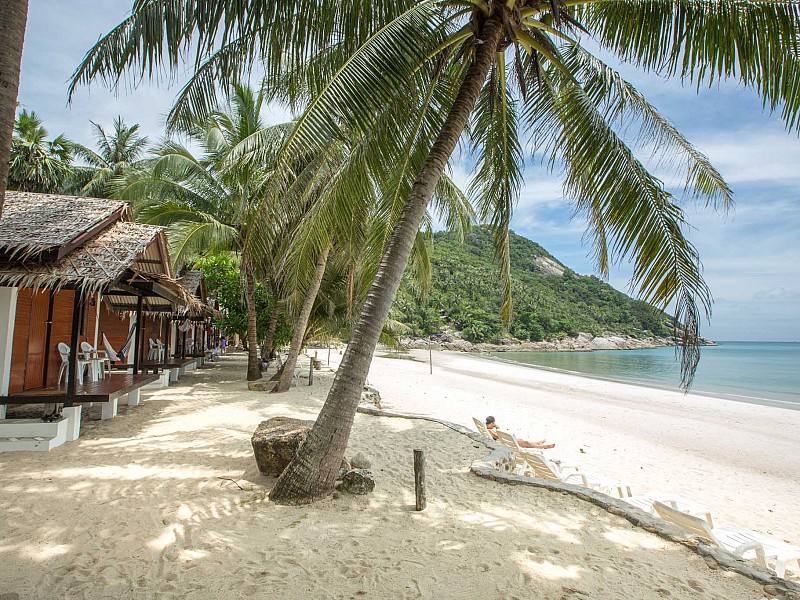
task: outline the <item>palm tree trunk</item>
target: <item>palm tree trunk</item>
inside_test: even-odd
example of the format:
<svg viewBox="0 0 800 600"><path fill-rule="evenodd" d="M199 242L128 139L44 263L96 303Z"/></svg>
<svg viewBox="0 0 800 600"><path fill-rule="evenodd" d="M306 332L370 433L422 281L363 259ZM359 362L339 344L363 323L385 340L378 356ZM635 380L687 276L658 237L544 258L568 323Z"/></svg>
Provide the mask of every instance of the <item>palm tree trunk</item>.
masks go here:
<svg viewBox="0 0 800 600"><path fill-rule="evenodd" d="M0 0L0 161L0 215L1 217L7 187L11 145L14 127L21 68L21 61L28 11L28 0Z"/></svg>
<svg viewBox="0 0 800 600"><path fill-rule="evenodd" d="M279 307L277 297L271 315L269 325L266 337L262 346L262 356L267 359L271 354L273 349L275 333L276 333L279 313Z"/></svg>
<svg viewBox="0 0 800 600"><path fill-rule="evenodd" d="M307 292L299 315L294 328L293 336L286 362L283 366L278 383L272 393L284 392L289 390L292 380L298 356L303 343L305 332L324 274L331 247L327 245L318 258L314 277Z"/></svg>
<svg viewBox="0 0 800 600"><path fill-rule="evenodd" d="M398 288L417 233L434 190L459 139L464 130L496 55L503 34L502 15L495 14L484 23L473 59L440 133L419 173L388 243L344 356L326 401L315 423L294 459L284 471L268 497L275 502L287 504L305 504L327 496L333 491L336 476L346 449L352 425L377 342Z"/></svg>
<svg viewBox="0 0 800 600"><path fill-rule="evenodd" d="M256 284L254 274L249 264L249 261L243 261L243 267L245 271L246 288L245 292L248 317L247 340L248 359L247 378L248 381L255 381L262 377L260 368L260 364L258 354L257 331L257 318L255 294Z"/></svg>

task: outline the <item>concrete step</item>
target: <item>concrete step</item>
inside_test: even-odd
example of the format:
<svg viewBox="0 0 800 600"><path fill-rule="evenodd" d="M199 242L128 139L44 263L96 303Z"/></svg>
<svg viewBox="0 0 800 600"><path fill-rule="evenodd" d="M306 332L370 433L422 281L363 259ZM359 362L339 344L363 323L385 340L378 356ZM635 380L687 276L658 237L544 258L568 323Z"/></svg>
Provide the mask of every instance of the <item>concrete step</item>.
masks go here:
<svg viewBox="0 0 800 600"><path fill-rule="evenodd" d="M45 422L40 419L9 419L0 421L0 438L7 437L53 437L58 434L59 424L66 419L53 422Z"/></svg>
<svg viewBox="0 0 800 600"><path fill-rule="evenodd" d="M77 439L80 427L80 407L62 409L67 413L57 422L44 422L39 419L8 419L0 421L0 452L11 451L48 451L63 444L67 441Z"/></svg>
<svg viewBox="0 0 800 600"><path fill-rule="evenodd" d="M63 436L44 437L40 436L35 436L31 437L0 437L0 452L21 451L48 451L64 443L65 440Z"/></svg>

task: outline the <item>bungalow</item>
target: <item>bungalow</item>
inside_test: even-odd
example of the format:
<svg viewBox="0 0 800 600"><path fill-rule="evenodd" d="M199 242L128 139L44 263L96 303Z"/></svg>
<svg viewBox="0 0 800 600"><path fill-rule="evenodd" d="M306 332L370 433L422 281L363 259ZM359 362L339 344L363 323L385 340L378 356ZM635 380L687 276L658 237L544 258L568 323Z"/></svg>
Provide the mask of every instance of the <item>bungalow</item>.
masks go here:
<svg viewBox="0 0 800 600"><path fill-rule="evenodd" d="M80 421L80 403L102 402L104 419L116 415L117 401L126 397L129 405L138 405L140 388L158 379L158 375L141 372L152 357L145 348L144 340L169 330L168 319L174 314L197 308L199 304L172 276L166 239L162 228L133 222L128 204L111 200L7 191L0 227L0 420L0 449L47 449L78 436ZM36 435L45 425L5 418L7 404L44 404L53 407L52 421L58 426L55 435ZM123 371L110 376L105 369L112 363ZM105 339L107 351L101 351Z"/></svg>

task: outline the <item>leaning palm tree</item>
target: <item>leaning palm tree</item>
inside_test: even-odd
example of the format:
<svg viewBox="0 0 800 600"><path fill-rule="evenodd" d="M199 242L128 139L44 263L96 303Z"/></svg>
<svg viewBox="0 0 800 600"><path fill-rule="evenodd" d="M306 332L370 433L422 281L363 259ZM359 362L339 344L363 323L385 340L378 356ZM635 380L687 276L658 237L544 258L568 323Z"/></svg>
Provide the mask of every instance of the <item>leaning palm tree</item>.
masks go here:
<svg viewBox="0 0 800 600"><path fill-rule="evenodd" d="M291 503L309 502L329 494L348 441L353 418L375 347L427 206L459 139L470 144L477 163L472 191L482 199L483 214L496 228L496 256L505 275L508 269L508 226L521 184L523 157L530 153L563 174L567 194L587 219L601 274L613 260L631 259L634 266L632 286L642 298L663 308L674 307L674 327L681 339L683 384L689 385L699 359L698 330L703 313L710 314L711 295L702 277L697 252L684 235L684 214L680 203L646 166L667 163L682 175L687 196L719 207L731 203L731 190L710 163L659 111L583 42L588 38L608 55L665 78L676 77L699 86L730 77L759 94L768 108L779 111L790 129L800 126L800 59L797 52L800 10L792 0L550 0L378 0L368 3L325 0L282 2L267 0L192 5L140 0L128 18L91 49L74 75L73 86L99 76L115 85L128 67L142 75L155 72L162 61L176 69L186 44L197 43L195 74L179 96L170 119L175 122L212 101L214 82L237 76L259 59L271 81L293 74L281 91L289 101L307 106L286 146L281 164L297 153L323 151L346 130L349 138L361 137L386 170L414 172L413 182L402 190L401 209L331 391L309 436L270 494L273 500ZM513 315L507 286L502 316L507 323ZM393 127L400 136L382 135L381 124ZM404 116L387 125L386 112ZM407 159L422 156L417 169ZM278 168L279 180L289 169Z"/></svg>
<svg viewBox="0 0 800 600"><path fill-rule="evenodd" d="M140 136L138 123L128 127L120 115L114 121L113 132L107 132L102 125L92 122L97 148L97 152L80 144L74 144L74 154L88 165L75 167L72 185L80 195L103 198L110 197L114 188L114 180L119 179L141 159L148 143L148 138Z"/></svg>
<svg viewBox="0 0 800 600"><path fill-rule="evenodd" d="M20 75L23 44L27 20L28 0L0 0L0 14L4 20L0 29L0 217L2 212L7 184L11 146L13 136Z"/></svg>
<svg viewBox="0 0 800 600"><path fill-rule="evenodd" d="M23 109L19 114L15 123L8 174L8 189L14 190L45 193L51 193L63 190L72 174L72 155L74 144L62 134L50 140L42 121L35 112Z"/></svg>
<svg viewBox="0 0 800 600"><path fill-rule="evenodd" d="M256 290L258 268L244 241L251 232L254 205L261 199L259 187L267 169L228 162L231 149L258 130L264 135L280 139L288 128L285 124L264 128L261 119L263 96L242 85L233 85L229 106L188 124L183 131L194 144L202 149L203 155L197 158L190 149L179 143L168 141L156 150L156 157L146 161L126 178L120 194L123 198L137 199L137 218L145 222L167 226L176 264L182 264L193 256L226 252L239 253L245 292L245 303L248 314L248 381L261 378L257 339Z"/></svg>

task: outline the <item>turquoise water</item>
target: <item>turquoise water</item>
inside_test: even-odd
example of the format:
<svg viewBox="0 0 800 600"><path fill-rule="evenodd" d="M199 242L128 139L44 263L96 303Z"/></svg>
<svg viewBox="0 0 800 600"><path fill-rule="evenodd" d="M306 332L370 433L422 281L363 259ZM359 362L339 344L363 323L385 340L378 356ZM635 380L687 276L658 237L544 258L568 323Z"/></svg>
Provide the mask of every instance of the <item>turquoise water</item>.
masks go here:
<svg viewBox="0 0 800 600"><path fill-rule="evenodd" d="M800 410L800 343L742 342L720 342L718 346L702 348L700 363L691 392L756 403L780 405ZM667 389L679 389L679 367L673 347L641 350L577 352L511 352L493 353L494 357L519 363L535 365L597 377Z"/></svg>

